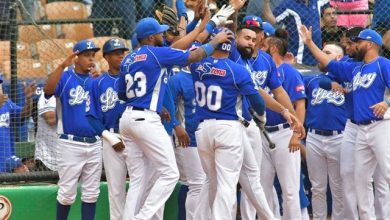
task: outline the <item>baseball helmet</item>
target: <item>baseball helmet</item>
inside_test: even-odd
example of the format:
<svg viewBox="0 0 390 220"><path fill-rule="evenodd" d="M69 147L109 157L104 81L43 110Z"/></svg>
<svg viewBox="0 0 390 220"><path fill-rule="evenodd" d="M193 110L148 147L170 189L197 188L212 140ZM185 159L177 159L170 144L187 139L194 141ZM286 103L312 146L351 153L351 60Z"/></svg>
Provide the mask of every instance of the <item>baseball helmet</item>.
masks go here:
<svg viewBox="0 0 390 220"><path fill-rule="evenodd" d="M234 46L235 46L234 33L229 29L225 27L216 27L218 28L214 28L210 36L210 39L208 40L211 40L219 33L224 31L232 34L233 37L230 40L230 42L226 42L218 44L216 48L218 50L229 52L231 52Z"/></svg>
<svg viewBox="0 0 390 220"><path fill-rule="evenodd" d="M129 49L127 48L122 40L118 38L112 38L110 39L104 43L103 48L103 54L106 54L117 50L121 50L128 51Z"/></svg>

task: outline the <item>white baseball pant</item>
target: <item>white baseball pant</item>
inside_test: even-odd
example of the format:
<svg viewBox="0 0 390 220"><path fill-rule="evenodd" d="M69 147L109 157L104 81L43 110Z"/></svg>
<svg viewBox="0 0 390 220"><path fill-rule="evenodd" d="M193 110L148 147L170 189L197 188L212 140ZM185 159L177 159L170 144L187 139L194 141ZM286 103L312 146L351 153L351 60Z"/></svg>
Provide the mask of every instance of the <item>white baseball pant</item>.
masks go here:
<svg viewBox="0 0 390 220"><path fill-rule="evenodd" d="M142 111L136 110L132 110L132 107L127 107L120 120L120 129L121 135L128 151L128 157L130 181L130 186L126 202L124 214L124 219L151 219L165 203L171 194L179 178L179 174L175 160L172 143L161 122L160 116L156 112L147 110ZM137 204L140 204L142 199L144 178L150 179L157 174L149 193L147 195L138 212L135 212ZM145 169L146 164L150 163L151 169ZM149 170L155 170L151 175Z"/></svg>
<svg viewBox="0 0 390 220"><path fill-rule="evenodd" d="M385 179L382 174L379 168L379 166L377 166L373 176L375 189L374 195L375 195L374 199L374 203L376 218L378 220L390 220L390 188L389 184Z"/></svg>
<svg viewBox="0 0 390 220"><path fill-rule="evenodd" d="M110 215L110 220L122 220L124 207L126 200L126 183L127 167L126 162L127 152L126 154L127 148L126 148L121 152L116 152L112 147L112 145L103 138L103 163L107 180L108 186L109 201ZM115 135L119 137L119 134L115 134Z"/></svg>
<svg viewBox="0 0 390 220"><path fill-rule="evenodd" d="M268 133L270 138L276 146L274 149L270 149L267 142L263 139L263 155L261 169L261 182L268 202L271 209L274 211L276 206L273 194L273 187L275 175L277 175L282 189L283 203L283 219L296 220L301 220L301 212L299 196L300 174L300 151L290 153L288 148L289 142L292 136L293 132L290 128L280 129L282 130Z"/></svg>
<svg viewBox="0 0 390 220"><path fill-rule="evenodd" d="M100 139L94 143L85 143L60 139L58 139L58 166L59 180L57 185L59 186L57 197L58 202L63 205L70 205L74 203L77 192L77 185L80 179L81 187L81 201L88 203L94 203L97 201L100 191L100 181L102 169L102 143Z"/></svg>
<svg viewBox="0 0 390 220"><path fill-rule="evenodd" d="M206 179L201 192L200 199L208 197L208 204L210 204L211 214L211 220L217 220L223 219L226 220L234 220L236 217L236 189L243 160L243 150L242 146L243 141L244 129L243 125L239 121L227 120L205 120L199 124L198 129L195 134L198 146L198 150L202 166L206 174ZM199 208L197 208L195 214L196 220L208 219L207 213L199 213ZM203 215L202 219L197 215Z"/></svg>
<svg viewBox="0 0 390 220"><path fill-rule="evenodd" d="M326 196L328 181L329 181L332 197L332 219L337 220L343 219L342 183L340 173L340 152L343 134L339 134L331 136L325 136L313 133L314 132L308 132L306 140L306 150L307 154L306 158L309 177L312 187L311 189L312 195L313 219L323 220L327 220L327 207Z"/></svg>
<svg viewBox="0 0 390 220"><path fill-rule="evenodd" d="M243 145L244 149L244 160L240 175L239 181L241 185L242 189L241 194L241 200L240 204L241 218L244 220L254 220L256 217L256 211L257 209L258 216L262 219L275 219L274 215L270 208L266 199L265 194L261 185L260 178L260 170L262 155L262 140L259 129L256 125L254 121L251 121L249 126L246 129L246 133Z"/></svg>
<svg viewBox="0 0 390 220"><path fill-rule="evenodd" d="M373 198L372 200L371 180L377 165L378 165L381 173L389 185L390 182L390 120L381 120L368 125L359 125L359 126L356 144L355 161L355 185L357 193L357 197L359 212L360 220L376 219L374 211Z"/></svg>
<svg viewBox="0 0 390 220"><path fill-rule="evenodd" d="M186 148L182 148L183 158L183 168L186 178L186 182L189 188L187 194L185 208L186 206L186 220L195 220L194 216L195 210L197 207L199 200L200 193L203 185L205 181L206 175L203 170L198 151L197 147L188 147Z"/></svg>

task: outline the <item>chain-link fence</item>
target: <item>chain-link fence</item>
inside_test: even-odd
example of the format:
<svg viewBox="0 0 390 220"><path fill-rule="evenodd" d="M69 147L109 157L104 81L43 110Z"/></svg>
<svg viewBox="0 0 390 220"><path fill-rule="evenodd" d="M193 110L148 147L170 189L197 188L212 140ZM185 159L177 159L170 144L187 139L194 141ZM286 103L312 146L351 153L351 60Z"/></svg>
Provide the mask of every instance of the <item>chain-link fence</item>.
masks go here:
<svg viewBox="0 0 390 220"><path fill-rule="evenodd" d="M39 180L55 179L56 161L56 136L55 123L49 121L46 113L55 112L55 103L49 106L41 103L42 89L48 74L53 70L70 54L75 43L83 39L90 39L96 43L98 47L102 47L103 43L113 35L125 39L129 47L131 36L137 20L149 16L154 16L154 11L162 4L172 5L172 0L92 0L75 1L15 0L10 1L0 0L0 71L3 79L0 106L0 181ZM310 57L300 40L297 30L298 25L303 24L312 27L316 42L319 46L331 41L341 42L348 46L348 41L345 37L353 27L371 27L377 30L382 34L384 42L383 53L388 57L390 46L390 16L388 12L390 1L386 0L334 1L310 0L272 0L268 6L264 0L249 0L240 11L240 17L251 14L255 14L272 23L289 31L290 39L289 49L296 56L298 63L312 65L314 61ZM32 106L29 110L29 101L24 89L33 82L38 86L32 98ZM108 66L101 53L96 55L96 66L98 70L103 71L107 70ZM228 1L216 1L209 0L208 3L219 7ZM186 0L186 4L189 9L198 1L194 0Z"/></svg>

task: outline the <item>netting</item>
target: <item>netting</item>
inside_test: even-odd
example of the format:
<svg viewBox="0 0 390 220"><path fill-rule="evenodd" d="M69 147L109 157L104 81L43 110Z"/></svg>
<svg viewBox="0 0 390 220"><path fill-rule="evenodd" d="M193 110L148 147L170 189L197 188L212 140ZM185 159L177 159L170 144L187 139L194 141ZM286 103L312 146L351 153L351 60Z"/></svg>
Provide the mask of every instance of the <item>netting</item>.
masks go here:
<svg viewBox="0 0 390 220"><path fill-rule="evenodd" d="M31 180L31 174L37 177L41 173L51 179L55 173L48 174L47 171L56 170L56 142L55 123L47 122L55 108L39 103L42 93L42 88L49 73L57 67L71 51L76 42L83 39L92 39L100 48L108 38L115 36L125 39L130 48L130 41L136 22L143 17L154 16L154 10L162 4L172 5L172 0L90 0L76 1L14 0L10 1L0 0L0 72L3 78L0 113L0 174L1 181L7 181L17 176L16 180ZM390 1L386 0L336 1L330 1L331 8L326 5L322 7L322 1L316 0L305 1L301 0L274 0L269 4L278 26L286 28L290 35L290 50L299 56L300 41L296 26L297 22L313 27L313 33L321 37L317 42L320 46L332 41L342 42L346 33L353 27L370 27L377 30L382 34L384 43L383 54L389 57L390 39L390 16L388 12ZM240 18L246 15L253 14L260 16L266 21L273 23L265 13L264 1L254 0L249 0L240 11ZM96 66L99 71L107 71L108 65L99 52L96 58ZM32 106L23 89L32 83L36 83L37 87L32 98ZM216 1L217 8L229 1ZM187 0L186 4L189 9L195 0ZM301 64L307 64L304 52ZM210 5L216 2L209 0ZM42 180L42 176L34 179Z"/></svg>

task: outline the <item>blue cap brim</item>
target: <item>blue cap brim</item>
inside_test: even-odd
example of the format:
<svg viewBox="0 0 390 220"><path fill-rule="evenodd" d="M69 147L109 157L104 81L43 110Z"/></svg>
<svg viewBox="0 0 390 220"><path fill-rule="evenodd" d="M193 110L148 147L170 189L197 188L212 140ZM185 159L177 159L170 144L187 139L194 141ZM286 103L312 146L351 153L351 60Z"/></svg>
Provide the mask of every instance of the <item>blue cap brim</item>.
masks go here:
<svg viewBox="0 0 390 220"><path fill-rule="evenodd" d="M87 51L95 51L96 52L100 50L100 48L95 48L91 49L87 49L80 52L77 52L77 54L79 54L83 53Z"/></svg>
<svg viewBox="0 0 390 220"><path fill-rule="evenodd" d="M160 25L160 27L158 33L155 34L157 34L167 31L169 28L169 26L167 25Z"/></svg>

